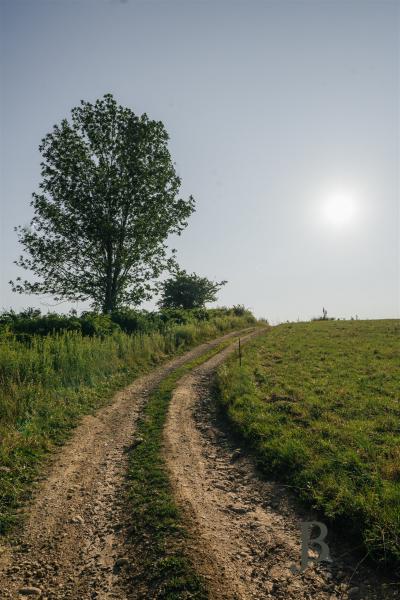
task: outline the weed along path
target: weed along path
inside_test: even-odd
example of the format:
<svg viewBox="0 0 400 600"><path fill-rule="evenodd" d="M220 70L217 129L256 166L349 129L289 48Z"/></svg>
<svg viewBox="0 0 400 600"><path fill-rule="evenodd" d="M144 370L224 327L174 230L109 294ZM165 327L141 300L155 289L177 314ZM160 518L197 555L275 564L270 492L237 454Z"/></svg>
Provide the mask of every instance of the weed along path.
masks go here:
<svg viewBox="0 0 400 600"><path fill-rule="evenodd" d="M211 392L213 376L217 368L234 349L230 346L193 370L179 381L172 396L164 433L164 454L177 503L185 517L186 526L191 535L187 545L190 558L198 573L206 580L211 600L261 600L265 599L306 600L382 599L398 597L393 587L385 589L367 569L357 571L359 557L351 557L343 547L331 550L332 563L309 564L303 572L292 573L292 568L301 566L300 522L318 520L316 516L298 507L289 496L287 486L260 480L250 459L235 446L218 411Z"/></svg>
<svg viewBox="0 0 400 600"><path fill-rule="evenodd" d="M1 600L28 597L37 597L57 600L101 598L146 598L136 594L134 588L127 592L123 575L130 560L140 560L139 556L127 559L127 541L132 521L126 502L126 479L130 450L140 443L135 434L137 423L151 394L163 380L177 369L224 343L234 339L238 334L234 332L212 341L205 343L157 368L148 375L138 378L133 384L116 394L112 403L91 416L84 417L70 440L54 458L47 477L39 485L33 501L27 508L26 520L21 534L15 539L0 546L0 596Z"/></svg>

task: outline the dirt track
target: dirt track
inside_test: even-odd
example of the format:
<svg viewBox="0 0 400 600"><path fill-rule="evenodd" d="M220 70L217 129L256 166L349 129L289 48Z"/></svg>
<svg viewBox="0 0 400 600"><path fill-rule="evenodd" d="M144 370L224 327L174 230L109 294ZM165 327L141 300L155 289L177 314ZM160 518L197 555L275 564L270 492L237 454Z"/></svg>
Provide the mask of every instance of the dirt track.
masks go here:
<svg viewBox="0 0 400 600"><path fill-rule="evenodd" d="M347 556L345 564L333 554L334 563L327 567L309 567L304 574L293 574L289 568L300 559L299 522L317 518L294 506L285 487L259 479L249 459L236 449L218 418L209 389L215 369L237 346L233 344L180 380L171 402L165 433L165 456L177 498L193 536L188 551L199 573L204 575L210 589L210 600L286 599L291 600L325 600L397 597L393 586L387 596L377 579L364 569L352 576L357 560ZM174 370L237 334L231 334L202 345L154 370L117 394L112 403L92 416L85 417L70 440L55 457L46 479L39 487L32 504L27 510L27 520L21 537L16 543L0 547L0 600L22 598L20 591L48 600L130 599L145 600L150 597L125 585L124 566L128 561L141 561L129 545L129 510L124 503L125 480L128 458L127 450L134 441L136 423L151 391Z"/></svg>
<svg viewBox="0 0 400 600"><path fill-rule="evenodd" d="M15 545L2 546L0 560L0 600L23 597L18 592L25 588L25 594L37 592L37 597L55 600L67 599L116 598L123 599L127 596L122 584L123 565L117 561L125 558L125 542L130 517L123 508L124 477L127 467L127 449L134 439L135 425L149 394L169 373L199 356L222 341L235 336L234 332L211 342L205 343L157 368L148 375L139 378L133 384L116 394L112 404L98 411L95 416L88 416L84 418L71 439L60 451L54 460L47 478L38 489L33 503L28 509L27 519L22 536Z"/></svg>
<svg viewBox="0 0 400 600"><path fill-rule="evenodd" d="M248 458L237 449L218 418L215 402L211 397L210 388L215 369L224 361L233 348L229 347L182 378L174 393L165 430L165 456L177 499L186 517L186 523L195 541L190 550L191 557L199 573L205 577L210 587L212 600L258 600L275 598L285 600L318 600L398 598L399 587L390 582L385 592L384 580L378 578L366 568L357 568L359 558L347 553L345 546L331 546L332 563L311 564L303 573L292 574L291 565L299 566L301 553L300 542L300 521L320 520L317 515L303 510L291 498L286 487L275 483L262 481Z"/></svg>

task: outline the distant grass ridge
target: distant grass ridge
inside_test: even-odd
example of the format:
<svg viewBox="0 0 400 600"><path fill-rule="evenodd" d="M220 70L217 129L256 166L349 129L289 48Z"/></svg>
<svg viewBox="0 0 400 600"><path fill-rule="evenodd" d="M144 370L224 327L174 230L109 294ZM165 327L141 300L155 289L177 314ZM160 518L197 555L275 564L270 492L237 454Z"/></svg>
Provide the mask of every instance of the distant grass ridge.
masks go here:
<svg viewBox="0 0 400 600"><path fill-rule="evenodd" d="M340 524L360 538L370 556L400 571L400 365L399 346L400 320L339 322L329 321L281 325L273 328L266 335L247 344L241 370L232 358L218 370L218 395L234 427L253 449L264 472L291 484L302 498L322 510L331 522Z"/></svg>
<svg viewBox="0 0 400 600"><path fill-rule="evenodd" d="M68 331L53 335L33 335L23 341L18 341L16 335L5 329L0 336L0 534L4 534L18 520L17 509L30 495L32 483L39 472L45 456L57 445L62 444L82 415L90 413L109 400L114 392L167 358L205 340L217 337L223 333L248 326L255 319L248 314L240 316L213 313L212 318L181 324L172 323L165 332L140 333L129 335L118 330L106 335L83 336L81 332Z"/></svg>

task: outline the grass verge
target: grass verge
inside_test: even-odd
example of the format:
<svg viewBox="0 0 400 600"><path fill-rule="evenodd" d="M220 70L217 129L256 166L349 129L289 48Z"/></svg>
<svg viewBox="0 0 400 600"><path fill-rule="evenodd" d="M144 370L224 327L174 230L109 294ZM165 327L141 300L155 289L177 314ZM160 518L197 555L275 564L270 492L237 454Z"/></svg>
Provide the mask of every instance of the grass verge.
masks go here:
<svg viewBox="0 0 400 600"><path fill-rule="evenodd" d="M174 500L164 460L162 456L162 435L171 396L178 380L198 365L203 363L233 342L229 340L221 344L194 361L183 366L163 381L156 391L151 395L139 425L137 434L143 441L131 452L129 475L129 497L132 514L133 534L140 548L141 558L141 570L136 579L147 589L149 597L169 600L188 599L205 600L208 596L204 582L196 574L184 551L184 541L187 535Z"/></svg>
<svg viewBox="0 0 400 600"><path fill-rule="evenodd" d="M267 474L289 483L300 497L324 513L328 521L342 527L361 541L370 557L400 572L400 421L399 386L400 378L398 345L400 322L392 320L381 321L325 322L286 324L272 328L267 336L255 340L247 345L241 370L230 359L218 371L219 399L234 428L252 449L262 470Z"/></svg>

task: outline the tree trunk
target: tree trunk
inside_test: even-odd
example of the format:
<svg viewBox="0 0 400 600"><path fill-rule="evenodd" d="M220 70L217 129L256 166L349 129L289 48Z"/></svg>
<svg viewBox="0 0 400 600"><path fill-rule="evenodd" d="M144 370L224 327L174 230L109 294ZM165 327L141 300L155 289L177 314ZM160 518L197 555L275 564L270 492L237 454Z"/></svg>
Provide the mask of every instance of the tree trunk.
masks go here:
<svg viewBox="0 0 400 600"><path fill-rule="evenodd" d="M107 314L111 313L114 307L113 304L113 263L112 246L111 242L108 242L106 252L107 256L106 275L106 279L105 294L103 306L103 313Z"/></svg>

